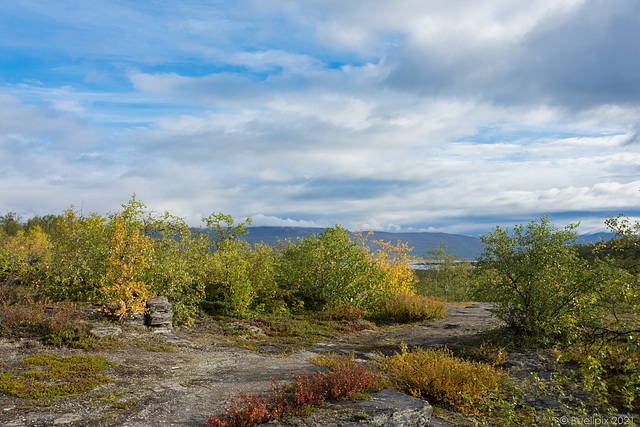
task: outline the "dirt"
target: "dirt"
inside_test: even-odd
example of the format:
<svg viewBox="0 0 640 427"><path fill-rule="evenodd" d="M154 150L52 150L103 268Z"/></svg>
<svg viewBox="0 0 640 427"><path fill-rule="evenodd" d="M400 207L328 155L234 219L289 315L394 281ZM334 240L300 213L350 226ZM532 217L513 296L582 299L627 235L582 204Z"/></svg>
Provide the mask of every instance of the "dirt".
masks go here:
<svg viewBox="0 0 640 427"><path fill-rule="evenodd" d="M26 399L0 394L0 425L13 426L71 425L112 426L202 426L211 414L222 415L231 395L269 391L273 380L282 384L291 381L290 370L302 369L311 372L318 370L308 359L323 351L355 351L364 356L373 351L388 353L396 351L402 341L410 346L432 347L451 343L465 337L472 337L484 330L501 324L492 314L491 305L484 303L448 304L448 316L438 321L360 331L324 341L304 351L283 354L274 347L265 345L258 351L246 349L218 334L212 334L201 329L179 329L168 333L158 334L141 327L124 327L120 339L129 344L119 349L90 352L79 350L44 347L32 340L0 340L0 362L12 363L30 354L43 352L63 356L74 354L100 355L116 363L103 371L112 381L82 394L51 399ZM151 351L139 345L142 341L151 343L166 342L174 344L175 352Z"/></svg>

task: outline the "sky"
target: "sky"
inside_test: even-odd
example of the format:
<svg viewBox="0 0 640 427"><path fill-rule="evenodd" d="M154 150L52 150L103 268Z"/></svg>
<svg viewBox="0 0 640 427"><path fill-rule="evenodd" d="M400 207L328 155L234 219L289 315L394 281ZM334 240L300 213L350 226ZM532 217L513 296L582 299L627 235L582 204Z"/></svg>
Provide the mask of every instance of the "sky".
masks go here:
<svg viewBox="0 0 640 427"><path fill-rule="evenodd" d="M499 225L508 227L547 216L558 226L581 221L580 233L605 231L604 219L620 214L640 219L640 3L636 0L296 0L145 0L0 0L0 213L14 212L26 219L36 215L59 214L72 205L86 214L115 212L134 195L156 213L167 211L196 226L213 211L253 220L253 225L363 228L390 231L434 231L478 236Z"/></svg>

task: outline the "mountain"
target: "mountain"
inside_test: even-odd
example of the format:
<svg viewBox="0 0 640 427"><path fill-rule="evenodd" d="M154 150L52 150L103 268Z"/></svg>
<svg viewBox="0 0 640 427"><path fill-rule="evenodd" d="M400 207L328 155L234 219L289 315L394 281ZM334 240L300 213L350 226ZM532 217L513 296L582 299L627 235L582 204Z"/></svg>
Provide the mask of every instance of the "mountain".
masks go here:
<svg viewBox="0 0 640 427"><path fill-rule="evenodd" d="M426 255L428 250L435 248L442 243L446 244L448 253L457 254L462 258L475 258L482 250L482 244L479 238L453 234L424 232L409 232L403 233L381 232L375 232L369 239L389 241L395 244L398 240L408 243L409 247L413 247L411 254L417 256ZM294 242L297 237L304 237L324 232L324 228L296 227L257 227L247 227L248 234L241 237L251 244L262 242L272 244L280 240L290 239Z"/></svg>
<svg viewBox="0 0 640 427"><path fill-rule="evenodd" d="M579 235L576 241L581 244L592 243L596 243L601 240L608 241L614 237L615 237L615 233L607 232L602 232L598 233Z"/></svg>
<svg viewBox="0 0 640 427"><path fill-rule="evenodd" d="M483 251L483 244L479 238L462 235L431 232L410 232L398 233L377 231L369 239L389 241L395 244L398 240L408 243L409 247L413 247L411 254L415 256L426 256L428 251L437 247L442 243L446 244L446 253L457 254L460 258L473 259ZM274 244L279 240L283 241L289 239L294 241L299 237L304 237L314 234L319 234L323 232L324 228L298 227L277 227L258 226L247 228L248 234L240 237L251 244L263 242L267 244ZM608 240L613 237L614 233L596 233L578 236L577 243L596 243L599 239Z"/></svg>

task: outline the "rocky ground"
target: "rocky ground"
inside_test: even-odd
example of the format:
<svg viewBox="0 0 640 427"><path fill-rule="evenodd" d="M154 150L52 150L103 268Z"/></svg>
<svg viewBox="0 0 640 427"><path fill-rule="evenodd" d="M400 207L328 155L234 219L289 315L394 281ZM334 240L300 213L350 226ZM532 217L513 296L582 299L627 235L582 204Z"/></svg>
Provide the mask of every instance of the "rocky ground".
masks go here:
<svg viewBox="0 0 640 427"><path fill-rule="evenodd" d="M245 349L217 334L186 328L164 333L154 333L143 327L124 327L120 338L130 344L122 348L88 353L78 350L43 347L37 342L28 340L0 341L0 362L12 362L34 353L45 352L57 355L86 354L101 355L116 363L104 372L112 381L80 395L51 399L23 399L0 394L0 424L8 426L72 425L83 426L202 426L210 414L222 414L228 401L228 394L264 392L270 390L272 380L282 383L291 382L290 370L302 369L311 372L320 369L307 360L323 351L354 351L366 358L371 351L393 352L403 342L410 346L430 347L453 343L461 339L474 336L486 329L499 325L499 321L492 315L491 306L485 303L449 304L447 318L435 322L391 327L375 330L365 330L320 343L306 350L285 354L270 346L262 346L259 351ZM336 421L340 416L347 420L349 408L340 407L342 415L329 404L328 410L335 415L333 424L326 419L321 421L290 420L290 425L348 425L346 421ZM162 341L173 344L175 352L152 351L139 345L140 341L154 343ZM514 369L525 368L527 363L542 371L541 361L520 360L511 364ZM435 411L451 421L455 421L455 416L448 416L446 410ZM449 425L444 421L435 417L431 425Z"/></svg>

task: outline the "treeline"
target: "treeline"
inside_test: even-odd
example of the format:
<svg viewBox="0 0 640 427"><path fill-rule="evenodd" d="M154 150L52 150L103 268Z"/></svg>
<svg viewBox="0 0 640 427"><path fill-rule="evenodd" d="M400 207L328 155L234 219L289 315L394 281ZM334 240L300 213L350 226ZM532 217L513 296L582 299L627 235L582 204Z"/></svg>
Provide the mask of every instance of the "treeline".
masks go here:
<svg viewBox="0 0 640 427"><path fill-rule="evenodd" d="M214 313L244 316L254 313L290 313L321 310L330 306L350 306L373 315L382 315L400 295L415 295L415 276L409 265L414 260L406 244L371 240L371 234L353 233L339 226L327 228L323 233L273 245L259 244L251 245L240 239L251 219L236 223L229 215L214 213L202 219L204 228L199 230L190 229L184 220L169 213L154 216L135 196L118 211L104 216L94 213L84 215L72 206L61 215L36 216L23 224L17 215L9 213L0 218L0 273L3 286L23 286L41 297L61 301L77 301L94 303L111 316L119 318L143 312L145 300L154 295L166 295L173 304L176 322L189 323L201 309Z"/></svg>

